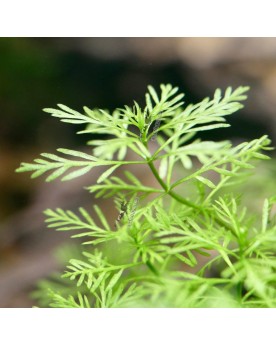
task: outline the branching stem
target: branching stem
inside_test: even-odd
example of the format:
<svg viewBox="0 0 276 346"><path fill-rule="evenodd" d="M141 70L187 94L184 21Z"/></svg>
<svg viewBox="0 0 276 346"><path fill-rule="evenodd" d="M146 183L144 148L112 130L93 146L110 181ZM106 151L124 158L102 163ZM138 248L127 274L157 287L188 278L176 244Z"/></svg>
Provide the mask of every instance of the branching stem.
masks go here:
<svg viewBox="0 0 276 346"><path fill-rule="evenodd" d="M180 203L188 206L199 211L202 211L202 207L195 204L186 199L174 192L170 190L170 189L162 179L158 173L152 161L148 161L148 165L150 168L155 177L161 186L162 186L166 193L176 200ZM222 226L231 231L232 234L236 237L238 236L235 232L233 227L221 219L219 216L215 215L214 217L216 222L221 226Z"/></svg>

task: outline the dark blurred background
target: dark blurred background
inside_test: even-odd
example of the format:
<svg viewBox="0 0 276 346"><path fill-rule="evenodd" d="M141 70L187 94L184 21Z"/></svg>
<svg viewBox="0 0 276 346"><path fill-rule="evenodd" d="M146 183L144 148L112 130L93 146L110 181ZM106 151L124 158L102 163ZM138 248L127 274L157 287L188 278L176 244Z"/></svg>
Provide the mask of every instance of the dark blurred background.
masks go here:
<svg viewBox="0 0 276 346"><path fill-rule="evenodd" d="M160 83L170 83L179 87L186 95L186 102L196 102L207 96L211 96L217 87L247 85L251 87L246 108L228 119L233 127L206 134L204 138L217 139L250 140L267 133L276 144L276 39L272 38L0 38L0 242L0 307L31 307L33 302L29 295L38 279L45 277L54 270L58 269L58 264L53 254L55 249L68 238L68 235L47 230L43 222L42 211L48 207L56 207L71 208L91 202L92 196L83 191L82 186L93 182L93 177L87 177L67 183L56 182L49 184L44 183L43 179L30 180L28 174L15 174L14 171L22 161L29 162L43 152L53 152L57 147L82 148L89 137L74 135L79 127L61 123L47 114L42 112L42 108L53 107L59 102L81 111L83 106L111 109L133 103L133 99L143 104L145 91L148 84L158 87Z"/></svg>

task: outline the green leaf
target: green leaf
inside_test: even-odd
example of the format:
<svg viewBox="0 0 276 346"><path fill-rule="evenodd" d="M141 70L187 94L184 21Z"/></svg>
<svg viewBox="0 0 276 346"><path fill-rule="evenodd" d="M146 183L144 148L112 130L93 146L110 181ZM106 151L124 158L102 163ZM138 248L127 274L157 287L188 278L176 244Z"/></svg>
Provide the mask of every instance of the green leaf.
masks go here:
<svg viewBox="0 0 276 346"><path fill-rule="evenodd" d="M148 86L148 90L149 90L151 96L156 104L160 103L159 102L159 99L157 94L153 87L152 86Z"/></svg>
<svg viewBox="0 0 276 346"><path fill-rule="evenodd" d="M97 161L97 158L91 155L89 155L85 153L79 151L71 150L62 148L58 148L57 151L67 155L74 156L79 158L83 158L90 161Z"/></svg>
<svg viewBox="0 0 276 346"><path fill-rule="evenodd" d="M62 181L66 181L74 179L74 178L79 177L89 172L92 168L92 166L87 166L80 169L76 170L75 171L70 173L62 178Z"/></svg>
<svg viewBox="0 0 276 346"><path fill-rule="evenodd" d="M119 280L124 270L122 268L119 272L113 275L109 283L106 288L106 292L110 291L115 286Z"/></svg>
<svg viewBox="0 0 276 346"><path fill-rule="evenodd" d="M56 179L66 172L67 171L67 167L60 167L60 168L56 170L51 174L47 177L46 182L50 182Z"/></svg>
<svg viewBox="0 0 276 346"><path fill-rule="evenodd" d="M163 158L161 161L159 169L159 174L162 179L164 179L165 178L167 174L168 164L167 158Z"/></svg>
<svg viewBox="0 0 276 346"><path fill-rule="evenodd" d="M102 182L107 178L119 167L120 167L120 164L116 165L115 165L106 170L105 172L101 174L97 181L97 183L101 183Z"/></svg>
<svg viewBox="0 0 276 346"><path fill-rule="evenodd" d="M213 182L208 179L201 176L197 176L196 179L198 180L212 189L215 189L216 187L216 186Z"/></svg>
<svg viewBox="0 0 276 346"><path fill-rule="evenodd" d="M263 207L262 220L262 232L264 233L266 230L269 218L269 203L268 199L265 199Z"/></svg>

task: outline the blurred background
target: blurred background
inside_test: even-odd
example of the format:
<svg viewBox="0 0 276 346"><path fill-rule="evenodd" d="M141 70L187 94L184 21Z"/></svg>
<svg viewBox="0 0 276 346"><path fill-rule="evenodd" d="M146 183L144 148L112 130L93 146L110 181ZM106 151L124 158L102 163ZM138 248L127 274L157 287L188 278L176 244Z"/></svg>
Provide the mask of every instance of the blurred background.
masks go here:
<svg viewBox="0 0 276 346"><path fill-rule="evenodd" d="M0 307L31 307L34 303L30 295L37 281L59 268L54 252L60 244L68 241L69 234L59 233L46 229L42 212L48 207L73 208L93 202L93 197L81 188L93 183L93 177L85 177L66 183L54 182L50 184L44 183L43 178L31 181L28 174L17 174L13 172L22 161L29 162L43 152L52 152L59 147L82 149L89 137L74 135L79 127L61 123L42 111L44 107L54 107L58 102L80 111L83 106L111 109L133 103L133 99L143 104L145 91L148 84L158 87L160 83L170 83L180 88L186 95L186 103L199 101L206 96L211 96L217 87L224 89L228 86L250 85L251 89L245 108L235 115L228 118L231 128L210 132L203 138L214 139L250 140L268 133L275 147L276 139L276 39L272 38L0 38L0 244ZM144 172L138 172L141 180Z"/></svg>

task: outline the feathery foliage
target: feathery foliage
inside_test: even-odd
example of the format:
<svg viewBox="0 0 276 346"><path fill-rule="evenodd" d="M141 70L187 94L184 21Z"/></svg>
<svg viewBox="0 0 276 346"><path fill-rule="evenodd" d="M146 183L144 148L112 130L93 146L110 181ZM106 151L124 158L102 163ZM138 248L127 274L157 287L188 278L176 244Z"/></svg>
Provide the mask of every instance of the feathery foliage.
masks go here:
<svg viewBox="0 0 276 346"><path fill-rule="evenodd" d="M91 154L67 149L57 149L59 154L44 153L32 163L22 163L17 172L31 172L32 179L47 173L46 182L58 179L64 181L73 179L94 171L95 167L103 166L103 171L97 178L97 184L86 188L97 198L115 198L115 204L120 214L117 220L108 220L103 211L95 204L92 212L81 207L78 212L59 209L45 211L47 226L58 231L73 231L72 238L84 238L83 245L87 248L76 258L71 258L62 277L42 282L35 294L42 306L82 308L99 307L276 307L276 225L273 213L276 196L272 195L263 201L263 210L256 216L242 204L234 190L248 175L256 160L269 159L263 152L271 149L267 136L234 146L228 141L202 141L197 136L199 132L228 127L226 117L242 108L249 87L240 87L234 90L230 86L223 94L220 88L216 90L213 98L207 98L197 104L184 107L183 94L178 94L178 88L162 84L160 94L150 85L146 94L144 109L134 101L134 106L117 109L111 114L104 110L84 108L83 114L59 104L57 109L47 108L43 110L66 123L86 125L79 133L92 134L88 145L93 147ZM126 170L123 178L114 175L116 169L126 165L144 165L149 168L160 187L145 186L134 174ZM108 135L106 139L93 139L94 134ZM133 152L134 160L125 159L128 152ZM155 140L159 146L153 150L149 144ZM225 193L225 188L232 186L233 194ZM194 194L189 193L191 185L195 188Z"/></svg>

